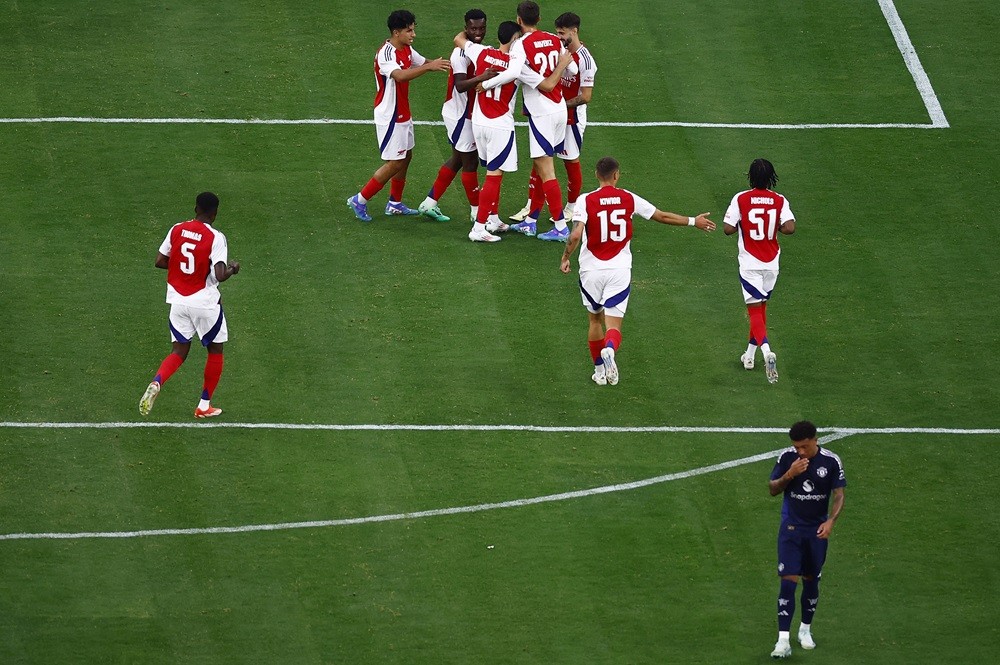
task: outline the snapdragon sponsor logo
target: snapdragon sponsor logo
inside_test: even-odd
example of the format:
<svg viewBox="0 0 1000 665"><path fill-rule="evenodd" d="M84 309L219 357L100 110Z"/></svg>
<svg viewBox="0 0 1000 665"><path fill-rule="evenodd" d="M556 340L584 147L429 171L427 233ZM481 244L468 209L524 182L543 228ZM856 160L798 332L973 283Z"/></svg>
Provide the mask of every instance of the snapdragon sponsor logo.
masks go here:
<svg viewBox="0 0 1000 665"><path fill-rule="evenodd" d="M826 499L828 495L826 494L798 494L793 492L789 495L794 499L804 501L821 501Z"/></svg>

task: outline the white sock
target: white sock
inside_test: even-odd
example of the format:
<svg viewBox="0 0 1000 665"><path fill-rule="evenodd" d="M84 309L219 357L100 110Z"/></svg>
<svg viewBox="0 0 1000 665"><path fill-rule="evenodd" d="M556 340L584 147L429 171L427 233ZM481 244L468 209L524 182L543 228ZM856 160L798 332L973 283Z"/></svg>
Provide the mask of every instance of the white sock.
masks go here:
<svg viewBox="0 0 1000 665"><path fill-rule="evenodd" d="M811 632L810 624L801 623L800 625L799 632L801 634L810 634Z"/></svg>
<svg viewBox="0 0 1000 665"><path fill-rule="evenodd" d="M561 232L567 229L567 224L564 217L562 217L554 221L555 227L556 230Z"/></svg>
<svg viewBox="0 0 1000 665"><path fill-rule="evenodd" d="M428 196L425 199L421 205L421 207L431 208L437 206L437 201Z"/></svg>
<svg viewBox="0 0 1000 665"><path fill-rule="evenodd" d="M790 641L790 631L779 631L778 636L778 641L786 643Z"/></svg>
<svg viewBox="0 0 1000 665"><path fill-rule="evenodd" d="M771 353L771 349L770 348L769 343L766 342L760 345L760 347L762 352L766 357L766 355Z"/></svg>
<svg viewBox="0 0 1000 665"><path fill-rule="evenodd" d="M210 400L201 399L197 408L203 411L209 409L210 407Z"/></svg>
<svg viewBox="0 0 1000 665"><path fill-rule="evenodd" d="M491 223L497 224L502 223L502 221L499 216L498 214L492 214L488 216L488 221Z"/></svg>
<svg viewBox="0 0 1000 665"><path fill-rule="evenodd" d="M359 192L357 195L357 200L362 204L366 204L368 200Z"/></svg>
<svg viewBox="0 0 1000 665"><path fill-rule="evenodd" d="M478 233L487 231L486 230L485 224L478 221L475 221L473 228L473 232Z"/></svg>
<svg viewBox="0 0 1000 665"><path fill-rule="evenodd" d="M750 355L752 359L756 354L758 348L757 345L751 344L749 342L746 350L745 355Z"/></svg>
<svg viewBox="0 0 1000 665"><path fill-rule="evenodd" d="M478 215L478 206L470 206L471 212L471 219L477 219Z"/></svg>

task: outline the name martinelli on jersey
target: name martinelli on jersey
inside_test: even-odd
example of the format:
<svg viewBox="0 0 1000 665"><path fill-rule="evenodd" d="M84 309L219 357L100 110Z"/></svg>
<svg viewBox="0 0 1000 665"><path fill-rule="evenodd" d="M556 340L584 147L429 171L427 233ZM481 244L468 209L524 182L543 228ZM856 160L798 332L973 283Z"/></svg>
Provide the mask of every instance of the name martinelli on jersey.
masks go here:
<svg viewBox="0 0 1000 665"><path fill-rule="evenodd" d="M757 204L760 205L774 205L774 199L771 197L751 197L750 201L751 205Z"/></svg>
<svg viewBox="0 0 1000 665"><path fill-rule="evenodd" d="M507 69L509 64L505 61L489 55L486 55L484 59L486 63L503 69Z"/></svg>

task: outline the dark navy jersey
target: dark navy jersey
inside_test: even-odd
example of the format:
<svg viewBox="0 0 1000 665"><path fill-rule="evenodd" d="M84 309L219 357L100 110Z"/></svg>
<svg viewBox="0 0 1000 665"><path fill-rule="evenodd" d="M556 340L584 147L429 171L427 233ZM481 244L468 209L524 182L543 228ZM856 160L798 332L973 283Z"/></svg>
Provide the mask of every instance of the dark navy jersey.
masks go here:
<svg viewBox="0 0 1000 665"><path fill-rule="evenodd" d="M791 480L785 488L782 510L782 524L789 524L799 526L817 526L827 520L831 494L835 488L847 486L842 462L836 454L820 447L817 455L810 459L808 469ZM776 480L786 473L792 464L799 456L794 447L782 453L779 457L771 474L771 480Z"/></svg>

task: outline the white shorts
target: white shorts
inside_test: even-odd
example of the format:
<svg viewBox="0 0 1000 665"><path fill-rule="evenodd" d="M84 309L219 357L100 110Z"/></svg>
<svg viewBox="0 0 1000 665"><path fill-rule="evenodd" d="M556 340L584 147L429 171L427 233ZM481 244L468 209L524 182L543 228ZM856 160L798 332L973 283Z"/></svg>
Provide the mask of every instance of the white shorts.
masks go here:
<svg viewBox="0 0 1000 665"><path fill-rule="evenodd" d="M532 159L544 156L552 156L562 151L567 129L567 117L565 111L540 116L528 116L529 132L529 155Z"/></svg>
<svg viewBox="0 0 1000 665"><path fill-rule="evenodd" d="M208 308L198 308L172 303L169 315L169 325L172 341L183 343L190 343L196 332L203 346L207 346L212 343L223 343L228 341L228 331L225 317L221 304Z"/></svg>
<svg viewBox="0 0 1000 665"><path fill-rule="evenodd" d="M557 153L558 157L564 160L574 160L579 159L582 150L582 146L585 129L585 123L578 122L575 124L567 124L564 143L563 150Z"/></svg>
<svg viewBox="0 0 1000 665"><path fill-rule="evenodd" d="M630 289L631 273L630 269L610 269L608 270L588 270L580 273L579 283L583 305L592 313L596 314L604 310L606 315L623 318L627 308Z"/></svg>
<svg viewBox="0 0 1000 665"><path fill-rule="evenodd" d="M746 305L747 304L760 303L769 300L776 283L778 276L778 270L745 270L741 269L739 273L739 277Z"/></svg>
<svg viewBox="0 0 1000 665"><path fill-rule="evenodd" d="M477 152L477 146L473 131L472 123L471 119L464 116L458 119L450 118L446 116L442 116L447 133L448 140L455 150L461 153Z"/></svg>
<svg viewBox="0 0 1000 665"><path fill-rule="evenodd" d="M513 172L517 170L517 148L513 129L504 129L488 126L473 125L473 130L477 149L481 164L489 171L496 171Z"/></svg>
<svg viewBox="0 0 1000 665"><path fill-rule="evenodd" d="M402 123L393 123L386 125L376 123L376 132L381 158L386 161L397 161L405 158L408 151L412 150L415 144L413 122L410 120Z"/></svg>

